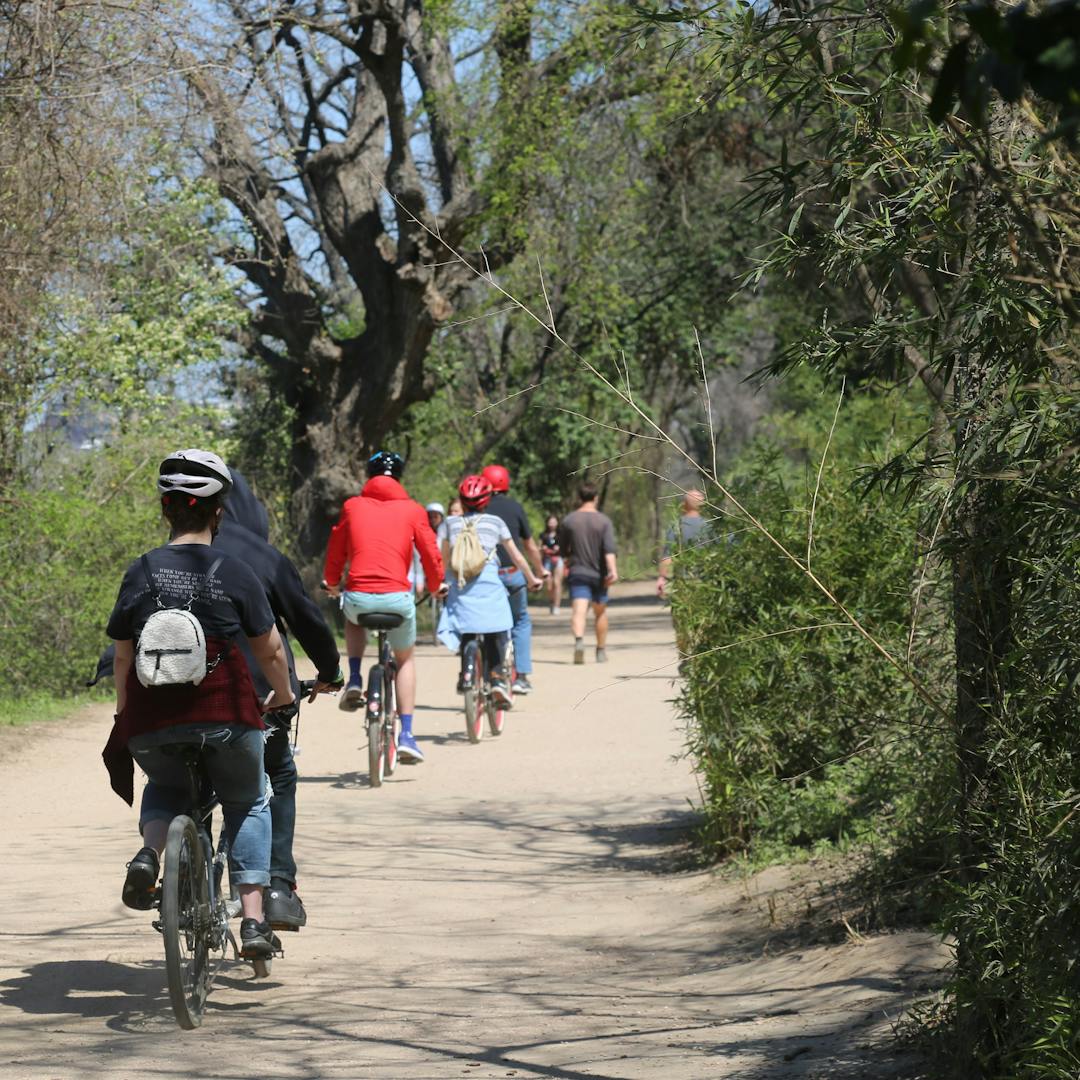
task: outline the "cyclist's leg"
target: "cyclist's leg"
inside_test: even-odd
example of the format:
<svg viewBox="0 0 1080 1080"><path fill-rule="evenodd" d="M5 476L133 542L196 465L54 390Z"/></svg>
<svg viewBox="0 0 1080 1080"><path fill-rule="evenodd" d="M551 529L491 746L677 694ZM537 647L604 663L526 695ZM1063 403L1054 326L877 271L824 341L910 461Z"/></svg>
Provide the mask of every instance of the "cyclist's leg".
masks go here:
<svg viewBox="0 0 1080 1080"><path fill-rule="evenodd" d="M187 771L181 761L173 755L165 754L161 748L163 737L159 732L135 737L129 742L129 751L148 778L142 797L139 825L145 846L152 848L160 855L164 849L169 825L173 817L190 809Z"/></svg>
<svg viewBox="0 0 1080 1080"><path fill-rule="evenodd" d="M483 644L485 665L493 679L504 679L508 677L509 673L505 671L505 657L511 635L505 632L490 632L483 635Z"/></svg>
<svg viewBox="0 0 1080 1080"><path fill-rule="evenodd" d="M397 709L399 716L407 715L411 718L415 706L416 694L415 648L411 646L405 649L394 649L394 658L397 669L397 674L395 682L396 700Z"/></svg>
<svg viewBox="0 0 1080 1080"><path fill-rule="evenodd" d="M385 610L397 612L403 616L402 624L388 632L387 638L394 655L397 671L395 682L397 713L400 724L400 735L398 743L399 759L406 763L418 763L423 761L423 754L416 742L413 731L413 715L416 698L416 677L415 652L416 630L415 607L409 594L388 594Z"/></svg>
<svg viewBox="0 0 1080 1080"><path fill-rule="evenodd" d="M229 843L230 878L239 891L243 917L263 921L263 889L270 881L271 815L269 804L270 791L265 772L262 732L255 728L226 728L219 739L207 734L206 767L222 807L225 830Z"/></svg>
<svg viewBox="0 0 1080 1080"><path fill-rule="evenodd" d="M293 855L296 808L297 770L291 747L288 727L283 725L273 730L265 745L264 756L265 770L272 784L273 795L270 805L272 824L272 838L270 862L270 879L279 878L295 887L296 875L296 866Z"/></svg>
<svg viewBox="0 0 1080 1080"><path fill-rule="evenodd" d="M508 589L508 594L513 620L512 639L514 644L515 662L519 674L527 676L531 673L531 636L532 628L528 605L528 593L524 574L518 571L512 575L504 576L504 582Z"/></svg>
<svg viewBox="0 0 1080 1080"><path fill-rule="evenodd" d="M368 634L368 630L346 617L345 624L345 632L346 650L349 663L349 682L362 683L360 667L364 655Z"/></svg>
<svg viewBox="0 0 1080 1080"><path fill-rule="evenodd" d="M149 778L142 795L139 825L143 845L128 864L121 896L124 905L137 910L148 910L152 907L159 874L161 856L165 847L169 825L174 816L188 809L188 791L186 771L175 759L167 758L154 746L140 746L137 738L129 744L129 749Z"/></svg>

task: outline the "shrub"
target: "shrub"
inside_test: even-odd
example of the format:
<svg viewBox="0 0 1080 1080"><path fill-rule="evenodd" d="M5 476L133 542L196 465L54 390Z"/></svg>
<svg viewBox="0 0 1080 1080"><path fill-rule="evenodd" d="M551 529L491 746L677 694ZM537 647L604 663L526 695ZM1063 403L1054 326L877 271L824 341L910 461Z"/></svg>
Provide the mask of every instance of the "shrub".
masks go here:
<svg viewBox="0 0 1080 1080"><path fill-rule="evenodd" d="M680 705L687 722L688 747L701 777L707 841L715 855L779 845L809 848L895 832L893 822L922 823L921 793L928 779L945 769L942 723L915 696L909 684L829 605L803 572L760 532L731 516L713 522L707 544L678 554L672 607L683 660ZM863 398L844 403L816 497L812 570L895 655L905 656L919 555L914 544L918 523L917 510L883 490L861 491L854 486L855 466L866 462L864 442L882 446L897 442L911 426L912 410L888 398ZM817 406L809 415L780 417L771 436L756 441L744 455L730 483L735 494L789 550L804 556L819 462L806 454L806 445L823 446L832 411Z"/></svg>

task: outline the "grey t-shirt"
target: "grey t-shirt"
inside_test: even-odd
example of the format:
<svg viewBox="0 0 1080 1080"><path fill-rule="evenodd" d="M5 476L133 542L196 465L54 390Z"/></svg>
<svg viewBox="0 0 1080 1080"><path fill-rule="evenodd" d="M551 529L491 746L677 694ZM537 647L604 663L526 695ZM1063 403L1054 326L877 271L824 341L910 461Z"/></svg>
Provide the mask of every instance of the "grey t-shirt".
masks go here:
<svg viewBox="0 0 1080 1080"><path fill-rule="evenodd" d="M666 535L666 541L663 552L663 557L670 557L674 551L696 546L704 541L706 537L702 534L708 520L700 515L685 515L680 518L677 532L674 526L669 529Z"/></svg>
<svg viewBox="0 0 1080 1080"><path fill-rule="evenodd" d="M578 510L567 515L559 526L559 539L561 550L569 565L568 578L593 583L601 583L607 575L606 554L616 554L616 549L612 523L607 516L599 512Z"/></svg>

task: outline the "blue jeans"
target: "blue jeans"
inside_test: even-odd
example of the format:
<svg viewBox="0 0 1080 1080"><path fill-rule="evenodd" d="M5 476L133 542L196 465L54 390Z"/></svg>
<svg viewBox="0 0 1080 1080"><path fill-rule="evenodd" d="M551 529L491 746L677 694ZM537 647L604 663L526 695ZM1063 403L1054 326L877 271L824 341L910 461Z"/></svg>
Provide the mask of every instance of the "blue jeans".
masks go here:
<svg viewBox="0 0 1080 1080"><path fill-rule="evenodd" d="M284 879L295 885L297 872L293 852L296 811L297 770L290 742L290 729L288 725L270 726L264 753L264 765L273 790L270 808L272 823L272 840L270 858L270 876Z"/></svg>
<svg viewBox="0 0 1080 1080"><path fill-rule="evenodd" d="M507 590L513 621L511 636L514 648L514 667L520 675L529 675L532 669L531 652L531 619L528 608L528 592L525 575L515 567L512 573L500 571L500 577Z"/></svg>
<svg viewBox="0 0 1080 1080"><path fill-rule="evenodd" d="M140 830L150 820L171 821L174 816L191 811L186 767L179 758L164 751L166 745L186 744L203 747L205 768L222 808L225 834L229 843L230 880L237 885L268 885L271 844L270 788L264 769L264 739L262 730L235 725L185 725L133 737L127 745L134 758L149 778L143 793L140 816Z"/></svg>

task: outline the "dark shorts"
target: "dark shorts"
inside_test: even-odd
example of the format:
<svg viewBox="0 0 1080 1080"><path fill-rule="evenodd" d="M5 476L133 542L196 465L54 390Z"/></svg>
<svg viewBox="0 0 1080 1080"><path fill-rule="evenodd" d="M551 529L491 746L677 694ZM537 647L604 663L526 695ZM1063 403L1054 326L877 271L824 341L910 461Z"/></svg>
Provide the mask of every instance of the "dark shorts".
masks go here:
<svg viewBox="0 0 1080 1080"><path fill-rule="evenodd" d="M607 604L608 600L606 585L602 582L594 582L570 577L568 584L569 592L571 600L585 599L595 604Z"/></svg>

